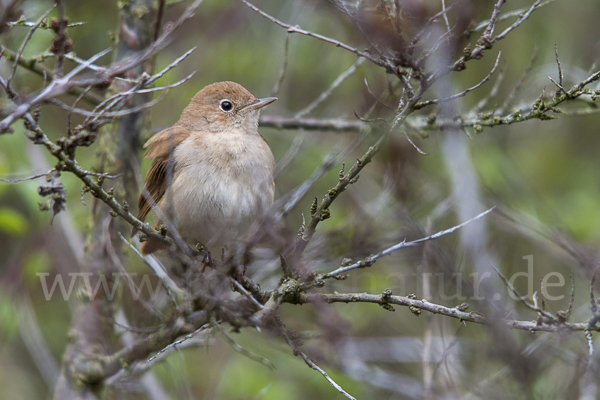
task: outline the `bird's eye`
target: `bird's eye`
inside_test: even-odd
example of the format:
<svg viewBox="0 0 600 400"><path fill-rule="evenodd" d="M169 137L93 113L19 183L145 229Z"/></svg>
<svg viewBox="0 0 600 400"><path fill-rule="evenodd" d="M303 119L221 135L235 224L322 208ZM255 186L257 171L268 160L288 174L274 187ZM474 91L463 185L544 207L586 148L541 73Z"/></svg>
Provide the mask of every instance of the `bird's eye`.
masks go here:
<svg viewBox="0 0 600 400"><path fill-rule="evenodd" d="M233 105L231 101L224 99L226 100L221 100L220 105L220 109L225 112L229 112L233 109Z"/></svg>

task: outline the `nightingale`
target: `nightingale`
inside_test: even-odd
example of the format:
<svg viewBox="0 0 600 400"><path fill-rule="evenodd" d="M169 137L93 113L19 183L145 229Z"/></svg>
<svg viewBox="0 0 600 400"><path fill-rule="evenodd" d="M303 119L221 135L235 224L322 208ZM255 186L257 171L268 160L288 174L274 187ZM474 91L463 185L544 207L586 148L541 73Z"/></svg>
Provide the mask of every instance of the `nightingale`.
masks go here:
<svg viewBox="0 0 600 400"><path fill-rule="evenodd" d="M155 204L161 212L154 215L155 229L165 222L158 217L167 218L186 242L194 244L202 243L208 250L226 247L239 239L274 201L274 185L273 174L275 163L271 149L257 129L260 109L278 99L274 97L258 99L242 86L233 82L217 82L205 87L196 94L182 113L177 123L153 136L145 143L144 148L150 147L144 158L152 160L138 204L138 217L142 222ZM141 244L141 252L146 255L165 248L165 244L157 239L151 238ZM137 233L134 227L132 237Z"/></svg>

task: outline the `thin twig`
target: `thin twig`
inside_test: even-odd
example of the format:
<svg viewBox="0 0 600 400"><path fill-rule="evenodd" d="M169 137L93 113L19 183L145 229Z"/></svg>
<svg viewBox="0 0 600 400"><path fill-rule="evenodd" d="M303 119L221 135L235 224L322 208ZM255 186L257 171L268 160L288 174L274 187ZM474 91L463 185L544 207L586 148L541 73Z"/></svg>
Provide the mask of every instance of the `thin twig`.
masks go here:
<svg viewBox="0 0 600 400"><path fill-rule="evenodd" d="M166 90L157 98L153 100L135 107L124 110L111 112L104 112L99 114L70 106L57 99L51 99L47 101L50 103L56 105L68 111L76 114L85 116L90 117L97 117L100 115L105 118L110 118L121 117L139 112L145 109L150 108L159 103L163 99L166 94Z"/></svg>
<svg viewBox="0 0 600 400"><path fill-rule="evenodd" d="M320 166L315 170L311 176L295 189L286 195L279 199L273 204L273 208L277 208L281 207L281 211L275 214L275 220L279 220L281 218L294 208L299 201L304 197L313 184L327 172L337 165L352 151L360 144L369 133L370 129L365 129L362 135L358 136L350 143L344 149L340 150L339 145L335 146L333 150L326 156L324 158Z"/></svg>
<svg viewBox="0 0 600 400"><path fill-rule="evenodd" d="M417 146L410 137L406 130L402 130L403 133L406 138L412 146L416 149L419 154L424 155L430 155L424 151Z"/></svg>
<svg viewBox="0 0 600 400"><path fill-rule="evenodd" d="M168 45L172 33L182 25L186 21L192 17L196 8L204 1L202 0L196 0L184 11L176 22L168 26L157 40L150 46L143 53L136 57L126 59L120 63L115 64L102 73L99 73L92 77L84 77L78 80L72 79L74 75L91 64L98 58L106 53L105 52L99 53L91 58L84 64L77 67L73 71L63 78L52 81L50 85L38 95L28 101L18 105L15 110L0 122L0 133L6 132L15 121L24 117L32 107L45 102L52 98L54 98L75 87L83 87L92 86L103 83L118 76L151 58L158 52Z"/></svg>
<svg viewBox="0 0 600 400"><path fill-rule="evenodd" d="M319 275L319 279L324 279L331 278L355 269L368 267L374 264L376 260L393 252L402 248L409 247L414 247L424 242L436 239L443 236L450 234L471 223L482 218L494 210L495 206L460 224L436 233L413 241L408 242L405 240L387 248L378 253L350 265L341 267L335 270L325 274Z"/></svg>
<svg viewBox="0 0 600 400"><path fill-rule="evenodd" d="M357 132L362 130L366 124L359 120L353 120L329 118L330 119L312 118L306 118L298 119L291 117L281 116L265 115L260 117L259 124L263 127L267 127L275 129L286 129L293 130L302 129L310 131L323 131L346 132Z"/></svg>
<svg viewBox="0 0 600 400"><path fill-rule="evenodd" d="M499 41L505 38L509 33L515 29L520 25L527 19L528 19L531 14L535 9L539 7L543 0L537 0L526 12L521 15L517 21L507 28L500 34L493 39L494 43Z"/></svg>
<svg viewBox="0 0 600 400"><path fill-rule="evenodd" d="M210 327L213 324L205 324L193 332L174 342L169 344L147 360L146 363L150 363L163 353L172 348L177 348L177 346L181 344L194 337L194 336Z"/></svg>
<svg viewBox="0 0 600 400"><path fill-rule="evenodd" d="M300 135L296 135L290 147L284 155L278 162L273 173L274 178L278 176L289 164L293 160L297 153L304 140L304 136Z"/></svg>
<svg viewBox="0 0 600 400"><path fill-rule="evenodd" d="M104 231L103 236L109 239L106 242L106 250L113 264L119 269L120 273L124 276L128 286L132 294L136 293L137 286L123 265L116 253L112 240L112 235L109 234L109 224L112 220L108 219L103 228ZM167 318L158 310L144 299L141 295L141 287L140 289L140 296L132 296L134 300L137 300L143 308L156 317L163 323L167 321ZM123 240L123 238L119 231L119 235Z"/></svg>
<svg viewBox="0 0 600 400"><path fill-rule="evenodd" d="M302 304L313 303L317 304L330 303L338 303L353 304L360 303L389 304L408 307L433 313L456 319L462 322L471 322L481 324L497 324L498 320L493 320L477 312L467 312L459 310L458 307L448 307L430 302L430 301L401 296L360 293L336 293L331 294L323 293L302 293L297 300L297 304ZM538 332L585 331L585 330L600 331L600 326L596 326L590 327L587 322L577 323L546 321L526 321L503 319L503 325L510 329L523 330L533 332Z"/></svg>
<svg viewBox="0 0 600 400"><path fill-rule="evenodd" d="M445 0L441 0L442 4L443 17L446 25L447 31L450 32L451 30L448 18L446 9L446 5Z"/></svg>
<svg viewBox="0 0 600 400"><path fill-rule="evenodd" d="M295 355L300 355L306 364L311 368L317 371L339 392L347 398L351 400L357 400L348 393L338 384L321 368L303 352L296 345L290 338L286 331L286 329L281 322L279 323L280 327L280 332L282 336L285 340L287 344L291 347Z"/></svg>
<svg viewBox="0 0 600 400"><path fill-rule="evenodd" d="M563 83L563 72L558 52L557 46L555 43L555 51L556 61L558 69L559 75L559 82L562 87Z"/></svg>
<svg viewBox="0 0 600 400"><path fill-rule="evenodd" d="M451 101L465 96L470 92L480 87L489 80L496 70L499 64L501 52L499 52L494 65L492 69L486 76L486 77L477 84L461 92L445 98L428 100L416 104L414 109L420 109L433 104L438 104Z"/></svg>
<svg viewBox="0 0 600 400"><path fill-rule="evenodd" d="M527 307L532 310L538 313L540 317L544 317L552 321L559 321L559 318L552 314L542 309L536 304L531 304L525 297L521 295L518 291L502 273L494 265L493 267L499 276L508 289L512 291L518 299L520 301ZM534 303L537 303L537 291L533 296Z"/></svg>
<svg viewBox="0 0 600 400"><path fill-rule="evenodd" d="M20 21L14 21L8 22L5 24L11 27L34 27L36 23L31 21L26 21L18 20ZM78 22L69 23L66 27L69 28L81 26L82 26L88 23L80 21ZM41 22L43 23L39 25L37 29L50 30L54 30L47 23Z"/></svg>
<svg viewBox="0 0 600 400"><path fill-rule="evenodd" d="M359 66L364 62L364 58L359 58L355 63L346 70L339 75L326 90L321 93L317 98L304 108L295 114L294 118L298 119L303 117L312 111L317 107L331 95L334 90L338 87L349 77L356 72Z"/></svg>
<svg viewBox="0 0 600 400"><path fill-rule="evenodd" d="M219 323L213 322L212 326L229 345L238 353L244 356L253 361L265 366L271 370L275 370L275 365L269 360L256 354L251 352L240 345L232 338L226 334L223 328Z"/></svg>
<svg viewBox="0 0 600 400"><path fill-rule="evenodd" d="M45 177L56 170L54 168L44 173L42 173L28 177L24 178L14 179L1 179L0 177L0 181L7 183L15 183L20 182L37 179L41 177Z"/></svg>
<svg viewBox="0 0 600 400"><path fill-rule="evenodd" d="M151 262L152 256L144 257L135 246L131 243L118 231L119 238L131 249L132 249L137 256L144 261L144 263L150 267L154 272L157 277L161 282L166 291L168 296L176 308L177 302L173 295L174 293L179 299L184 299L187 297L187 293L178 286L159 265Z"/></svg>
<svg viewBox="0 0 600 400"><path fill-rule="evenodd" d="M238 290L245 296L251 300L259 309L263 309L264 308L263 304L262 304L253 296L235 279L231 277L229 277L230 280L236 288Z"/></svg>
<svg viewBox="0 0 600 400"><path fill-rule="evenodd" d="M495 27L495 25L499 16L501 7L507 0L498 0L498 2L494 5L494 9L486 27L479 40L478 43L484 40L490 41L492 37Z"/></svg>
<svg viewBox="0 0 600 400"><path fill-rule="evenodd" d="M519 9L503 13L496 18L496 22L500 22L513 17L519 17L530 8L528 7ZM470 30L464 33L469 36L470 34L478 31L483 30L489 25L489 20L484 20L476 26ZM556 0L547 0L542 2L539 6L540 7L547 5L555 1Z"/></svg>
<svg viewBox="0 0 600 400"><path fill-rule="evenodd" d="M386 67L386 63L380 60L375 59L367 53L359 50L334 39L318 34L303 29L297 25L293 26L285 23L268 14L251 3L246 0L240 0L250 8L267 19L284 28L286 28L288 33L297 33L315 38L322 41L329 43L362 57L379 66Z"/></svg>
<svg viewBox="0 0 600 400"><path fill-rule="evenodd" d="M7 80L7 86L10 87L10 84L15 74L19 60L26 46L34 33L43 21L50 13L56 6L55 4L41 16L31 28L28 34L16 54L14 63L13 64L11 72Z"/></svg>
<svg viewBox="0 0 600 400"><path fill-rule="evenodd" d="M531 72L534 66L536 61L539 54L539 44L537 38L536 39L534 47L533 52L528 65L525 70L521 79L517 85L512 89L506 97L500 109L508 111L512 107L517 96L524 85L528 79Z"/></svg>
<svg viewBox="0 0 600 400"><path fill-rule="evenodd" d="M373 158L379 151L396 126L402 126L407 117L415 110L414 105L418 103L426 89L424 84L418 88L418 92L413 94L412 89L407 96L407 101L399 111L396 116L394 122L388 131L384 132L374 144L355 162L347 173L340 172L337 184L333 188L329 189L320 204L311 209L311 217L308 225L301 227L301 234L298 235L294 251L296 256L301 255L312 238L320 222L330 218L330 206L347 187L357 181L359 173L371 162Z"/></svg>
<svg viewBox="0 0 600 400"><path fill-rule="evenodd" d="M477 113L481 112L484 108L488 106L489 102L496 97L504 80L504 76L505 64L501 67L496 80L492 88L488 94L479 101L471 111L473 113Z"/></svg>
<svg viewBox="0 0 600 400"><path fill-rule="evenodd" d="M284 48L284 58L283 63L280 69L278 78L275 83L271 91L271 96L277 96L282 86L287 70L289 58L289 47L290 33L287 33Z"/></svg>

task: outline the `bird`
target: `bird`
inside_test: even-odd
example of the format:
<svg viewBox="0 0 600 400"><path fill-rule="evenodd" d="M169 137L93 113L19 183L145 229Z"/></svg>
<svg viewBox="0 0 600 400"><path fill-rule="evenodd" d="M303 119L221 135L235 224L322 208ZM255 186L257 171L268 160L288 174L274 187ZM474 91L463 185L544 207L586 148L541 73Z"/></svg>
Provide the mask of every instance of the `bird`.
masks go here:
<svg viewBox="0 0 600 400"><path fill-rule="evenodd" d="M258 131L260 109L275 101L276 97L257 98L237 82L224 81L211 84L200 90L183 111L179 120L171 127L163 130L153 136L144 144L144 148L149 148L144 158L152 160L138 204L138 219L143 222L150 211L154 209L154 226L157 230L163 224L174 227L184 241L195 245L202 244L206 250L225 248L229 245L240 240L254 222L262 217L274 200L275 186L273 176L275 161L272 151L266 140ZM164 241L151 237L140 246L142 254L147 255L166 248ZM132 237L138 232L135 227L132 231Z"/></svg>

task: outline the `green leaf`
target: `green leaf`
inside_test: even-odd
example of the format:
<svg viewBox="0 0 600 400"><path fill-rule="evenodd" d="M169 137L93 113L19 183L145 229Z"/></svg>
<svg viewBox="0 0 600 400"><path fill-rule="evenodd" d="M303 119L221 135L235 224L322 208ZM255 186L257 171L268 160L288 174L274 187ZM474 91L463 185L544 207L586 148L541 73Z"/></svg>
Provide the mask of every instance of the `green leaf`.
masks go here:
<svg viewBox="0 0 600 400"><path fill-rule="evenodd" d="M8 234L16 236L20 236L26 233L29 227L29 224L27 220L21 213L14 209L6 207L0 209L0 232L8 233Z"/></svg>
<svg viewBox="0 0 600 400"><path fill-rule="evenodd" d="M31 253L26 256L23 261L23 273L25 277L28 281L33 282L39 283L38 273L46 272L50 270L50 257L47 251L43 250L39 250Z"/></svg>

